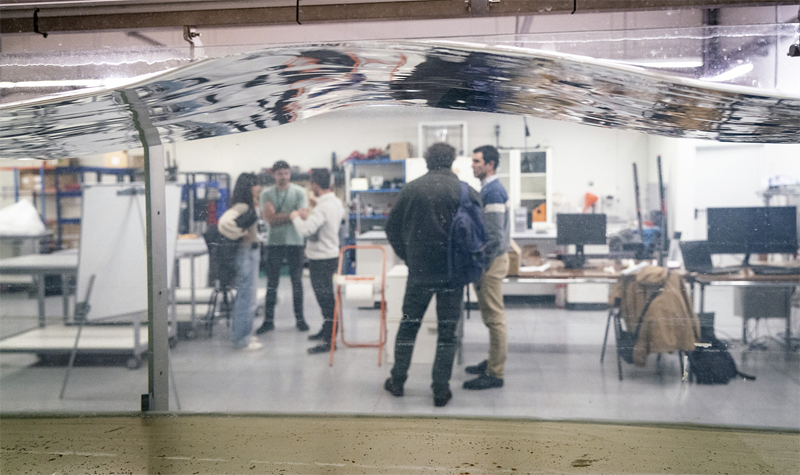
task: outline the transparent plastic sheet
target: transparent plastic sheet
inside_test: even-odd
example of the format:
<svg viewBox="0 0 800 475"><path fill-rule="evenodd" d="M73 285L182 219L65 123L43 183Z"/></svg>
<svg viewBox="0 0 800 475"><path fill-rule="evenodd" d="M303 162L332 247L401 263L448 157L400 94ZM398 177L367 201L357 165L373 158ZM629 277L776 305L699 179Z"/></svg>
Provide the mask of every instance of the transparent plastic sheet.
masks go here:
<svg viewBox="0 0 800 475"><path fill-rule="evenodd" d="M800 41L800 26L796 23L781 24L724 26L709 26L690 28L676 28L512 35L452 38L456 41L473 42L487 45L526 48L608 60L622 64L632 65L672 76L700 80L713 83L745 86L769 93L800 94L800 82L795 79L800 70L800 62L788 56L789 45Z"/></svg>
<svg viewBox="0 0 800 475"><path fill-rule="evenodd" d="M56 158L134 148L140 145L122 90L134 90L150 111L150 117L165 142L178 142L268 128L346 107L377 105L421 106L455 110L519 114L672 137L699 138L730 142L797 143L800 139L800 95L679 77L617 62L505 45L485 46L473 43L420 41L412 42L357 42L346 44L284 46L202 60L112 91L89 92L48 100L5 105L1 110L0 156L11 158Z"/></svg>

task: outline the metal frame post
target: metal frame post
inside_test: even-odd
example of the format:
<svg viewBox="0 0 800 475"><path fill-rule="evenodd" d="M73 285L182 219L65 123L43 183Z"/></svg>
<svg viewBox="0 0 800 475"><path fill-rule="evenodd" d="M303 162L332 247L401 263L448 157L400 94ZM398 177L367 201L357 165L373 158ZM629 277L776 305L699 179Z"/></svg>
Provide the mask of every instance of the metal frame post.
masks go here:
<svg viewBox="0 0 800 475"><path fill-rule="evenodd" d="M144 150L144 173L146 200L146 230L148 281L148 391L142 409L150 411L169 411L169 358L168 313L169 285L167 278L167 265L164 150L157 130L150 120L149 110L132 88L120 91L121 99L130 106L134 126L137 130Z"/></svg>

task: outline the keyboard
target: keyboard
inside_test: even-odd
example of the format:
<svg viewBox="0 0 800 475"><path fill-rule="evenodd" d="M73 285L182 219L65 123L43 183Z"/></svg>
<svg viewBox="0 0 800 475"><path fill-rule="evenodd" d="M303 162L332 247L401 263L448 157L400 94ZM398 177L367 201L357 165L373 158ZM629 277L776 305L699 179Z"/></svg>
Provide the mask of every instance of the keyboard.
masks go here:
<svg viewBox="0 0 800 475"><path fill-rule="evenodd" d="M751 266L750 268L754 274L759 275L772 275L776 276L787 275L800 275L800 267L772 266Z"/></svg>
<svg viewBox="0 0 800 475"><path fill-rule="evenodd" d="M702 275L717 275L732 274L741 271L742 267L740 266L728 266L726 267L708 267L686 268L691 272L696 272Z"/></svg>

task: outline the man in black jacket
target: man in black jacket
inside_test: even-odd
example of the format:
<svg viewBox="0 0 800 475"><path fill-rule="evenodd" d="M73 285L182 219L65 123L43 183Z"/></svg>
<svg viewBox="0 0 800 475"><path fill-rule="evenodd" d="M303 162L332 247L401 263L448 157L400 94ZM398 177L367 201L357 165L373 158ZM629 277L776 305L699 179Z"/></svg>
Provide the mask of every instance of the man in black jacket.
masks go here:
<svg viewBox="0 0 800 475"><path fill-rule="evenodd" d="M446 143L438 143L431 146L424 155L429 169L428 173L406 185L401 192L386 225L387 237L395 252L408 265L408 278L403 305L403 314L395 344L395 362L390 378L385 381L385 389L395 396L402 396L417 333L426 309L433 295L437 296L438 341L433 370L434 406L445 406L452 396L449 385L456 348L455 330L462 312L463 300L463 287L454 287L449 283L447 257L450 229L460 201L461 187L459 179L450 169L455 158L455 149ZM470 187L470 199L480 206L480 196Z"/></svg>

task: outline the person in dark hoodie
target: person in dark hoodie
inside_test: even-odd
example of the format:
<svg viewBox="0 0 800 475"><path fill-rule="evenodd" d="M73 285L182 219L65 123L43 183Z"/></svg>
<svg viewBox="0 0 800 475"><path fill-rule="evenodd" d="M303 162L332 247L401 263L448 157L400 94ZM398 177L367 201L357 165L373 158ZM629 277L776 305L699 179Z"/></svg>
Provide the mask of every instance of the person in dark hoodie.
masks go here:
<svg viewBox="0 0 800 475"><path fill-rule="evenodd" d="M438 342L432 373L434 405L438 407L446 405L452 396L449 385L456 349L456 328L463 309L463 287L455 287L450 283L447 260L448 246L451 226L459 206L461 195L460 179L450 170L455 157L455 149L446 143L435 143L426 151L425 156L429 172L423 176L407 184L402 190L389 216L386 227L387 237L396 254L405 261L408 268L408 278L403 304L403 315L395 342L395 363L390 376L383 386L394 396L402 396L417 334L426 309L433 295L437 297ZM481 207L479 194L470 187L470 199Z"/></svg>

